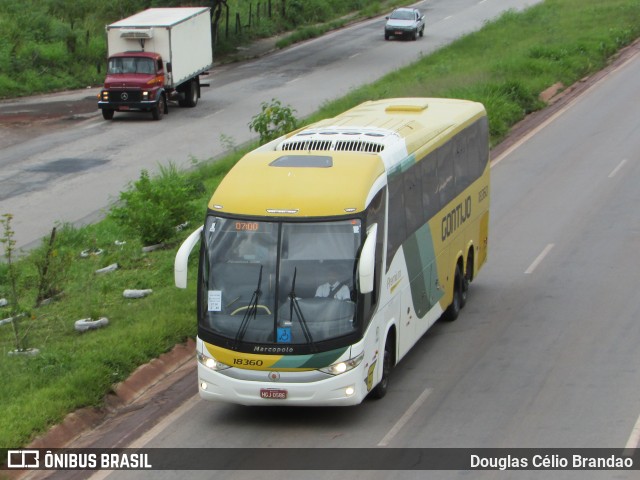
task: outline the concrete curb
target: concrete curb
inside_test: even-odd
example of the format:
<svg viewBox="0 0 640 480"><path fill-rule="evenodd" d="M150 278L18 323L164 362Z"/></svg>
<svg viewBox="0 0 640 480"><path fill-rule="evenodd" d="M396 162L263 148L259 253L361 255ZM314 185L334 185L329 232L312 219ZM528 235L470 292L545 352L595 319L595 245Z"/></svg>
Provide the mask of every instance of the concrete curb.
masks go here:
<svg viewBox="0 0 640 480"><path fill-rule="evenodd" d="M105 406L100 408L90 407L82 408L67 415L61 423L52 427L48 432L32 441L26 448L62 448L87 431L95 428L120 410L129 407L153 386L159 383L188 362L192 361L195 355L195 341L190 337L186 343L177 345L170 351L138 368L124 381L115 386L112 394L108 395L104 401Z"/></svg>

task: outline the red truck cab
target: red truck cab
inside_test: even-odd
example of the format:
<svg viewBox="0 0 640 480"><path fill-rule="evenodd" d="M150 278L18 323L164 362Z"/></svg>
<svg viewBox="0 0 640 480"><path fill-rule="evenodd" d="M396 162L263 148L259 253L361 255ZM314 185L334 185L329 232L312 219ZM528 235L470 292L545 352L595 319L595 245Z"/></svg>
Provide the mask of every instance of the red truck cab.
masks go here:
<svg viewBox="0 0 640 480"><path fill-rule="evenodd" d="M115 111L150 111L157 121L167 110L167 96L165 90L165 69L161 56L156 52L125 52L112 55L108 60L108 67L103 89L99 95L98 105L105 119L113 118Z"/></svg>
<svg viewBox="0 0 640 480"><path fill-rule="evenodd" d="M175 101L182 107L194 108L200 97L200 76L207 74L213 63L211 37L211 26L210 9L206 7L177 7L173 8L151 8L106 26L108 58L107 75L103 88L98 97L98 106L106 120L111 120L115 112L142 111L150 112L156 121L168 112L168 101Z"/></svg>

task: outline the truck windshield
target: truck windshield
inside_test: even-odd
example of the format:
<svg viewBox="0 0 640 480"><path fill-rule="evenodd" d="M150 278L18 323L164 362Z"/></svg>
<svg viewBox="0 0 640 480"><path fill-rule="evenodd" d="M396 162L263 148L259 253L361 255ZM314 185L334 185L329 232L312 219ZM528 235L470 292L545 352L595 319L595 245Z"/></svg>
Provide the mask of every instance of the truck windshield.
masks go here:
<svg viewBox="0 0 640 480"><path fill-rule="evenodd" d="M237 346L244 342L255 344L284 346L298 344L311 345L351 334L357 330L356 319L355 270L356 258L361 242L361 224L359 219L308 223L291 223L251 221L210 216L206 221L202 278L200 327L213 334L224 337Z"/></svg>
<svg viewBox="0 0 640 480"><path fill-rule="evenodd" d="M129 57L115 57L108 60L108 74L155 74L154 66L154 62L151 58Z"/></svg>

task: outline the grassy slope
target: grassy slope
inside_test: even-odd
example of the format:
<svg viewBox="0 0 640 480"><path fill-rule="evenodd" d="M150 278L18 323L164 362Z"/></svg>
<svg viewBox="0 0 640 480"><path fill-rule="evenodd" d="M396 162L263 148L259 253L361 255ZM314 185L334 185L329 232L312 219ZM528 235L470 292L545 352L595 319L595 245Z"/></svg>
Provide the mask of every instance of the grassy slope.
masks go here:
<svg viewBox="0 0 640 480"><path fill-rule="evenodd" d="M75 259L67 273L66 293L62 300L45 307L31 308L31 318L21 324L28 330L29 345L43 350L39 357L29 359L8 357L6 353L14 347L10 326L0 326L0 412L0 447L14 448L28 443L32 438L63 418L68 412L85 405L99 405L113 383L125 378L138 366L196 333L194 281L186 291L175 289L172 283L173 248L149 254L139 254L139 244L132 240L118 248L113 242L124 234L112 223L107 221L81 230L65 229L60 235L59 255L69 254ZM327 104L312 119L318 119L344 110L364 100L394 96L448 96L474 99L485 103L489 113L493 144L503 138L509 127L528 112L543 106L537 99L537 93L559 80L567 85L601 68L613 53L640 36L640 0L548 0L524 14L508 13L499 20L403 70ZM201 220L209 195L226 170L238 158L237 154L216 165L206 165L197 171L198 180L205 183L205 194L193 200L200 206L199 217L192 219L195 226ZM73 321L86 316L96 303L109 318L111 325L103 330L78 335L73 329ZM106 253L98 260L77 260L77 252L93 244L102 247ZM135 301L122 298L124 288L153 288L151 297ZM35 270L25 261L20 265L22 285L34 285ZM93 270L117 261L123 268L105 277L94 277ZM8 296L7 265L0 265L0 297ZM25 298L30 299L35 294L28 290Z"/></svg>

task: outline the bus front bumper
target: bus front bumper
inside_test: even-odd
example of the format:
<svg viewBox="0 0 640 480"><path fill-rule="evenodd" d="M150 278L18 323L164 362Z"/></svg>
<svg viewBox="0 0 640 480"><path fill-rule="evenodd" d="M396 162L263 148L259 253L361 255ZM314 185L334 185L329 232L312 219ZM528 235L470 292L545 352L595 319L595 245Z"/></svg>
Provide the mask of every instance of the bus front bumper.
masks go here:
<svg viewBox="0 0 640 480"><path fill-rule="evenodd" d="M349 406L361 403L368 393L366 386L364 369L362 365L342 374L330 377L323 380L305 383L284 383L269 381L259 382L255 381L239 380L212 370L198 363L198 377L199 391L201 398L211 401L220 401L246 405L252 405L273 406L277 405L302 406ZM269 372L265 372L266 379Z"/></svg>

